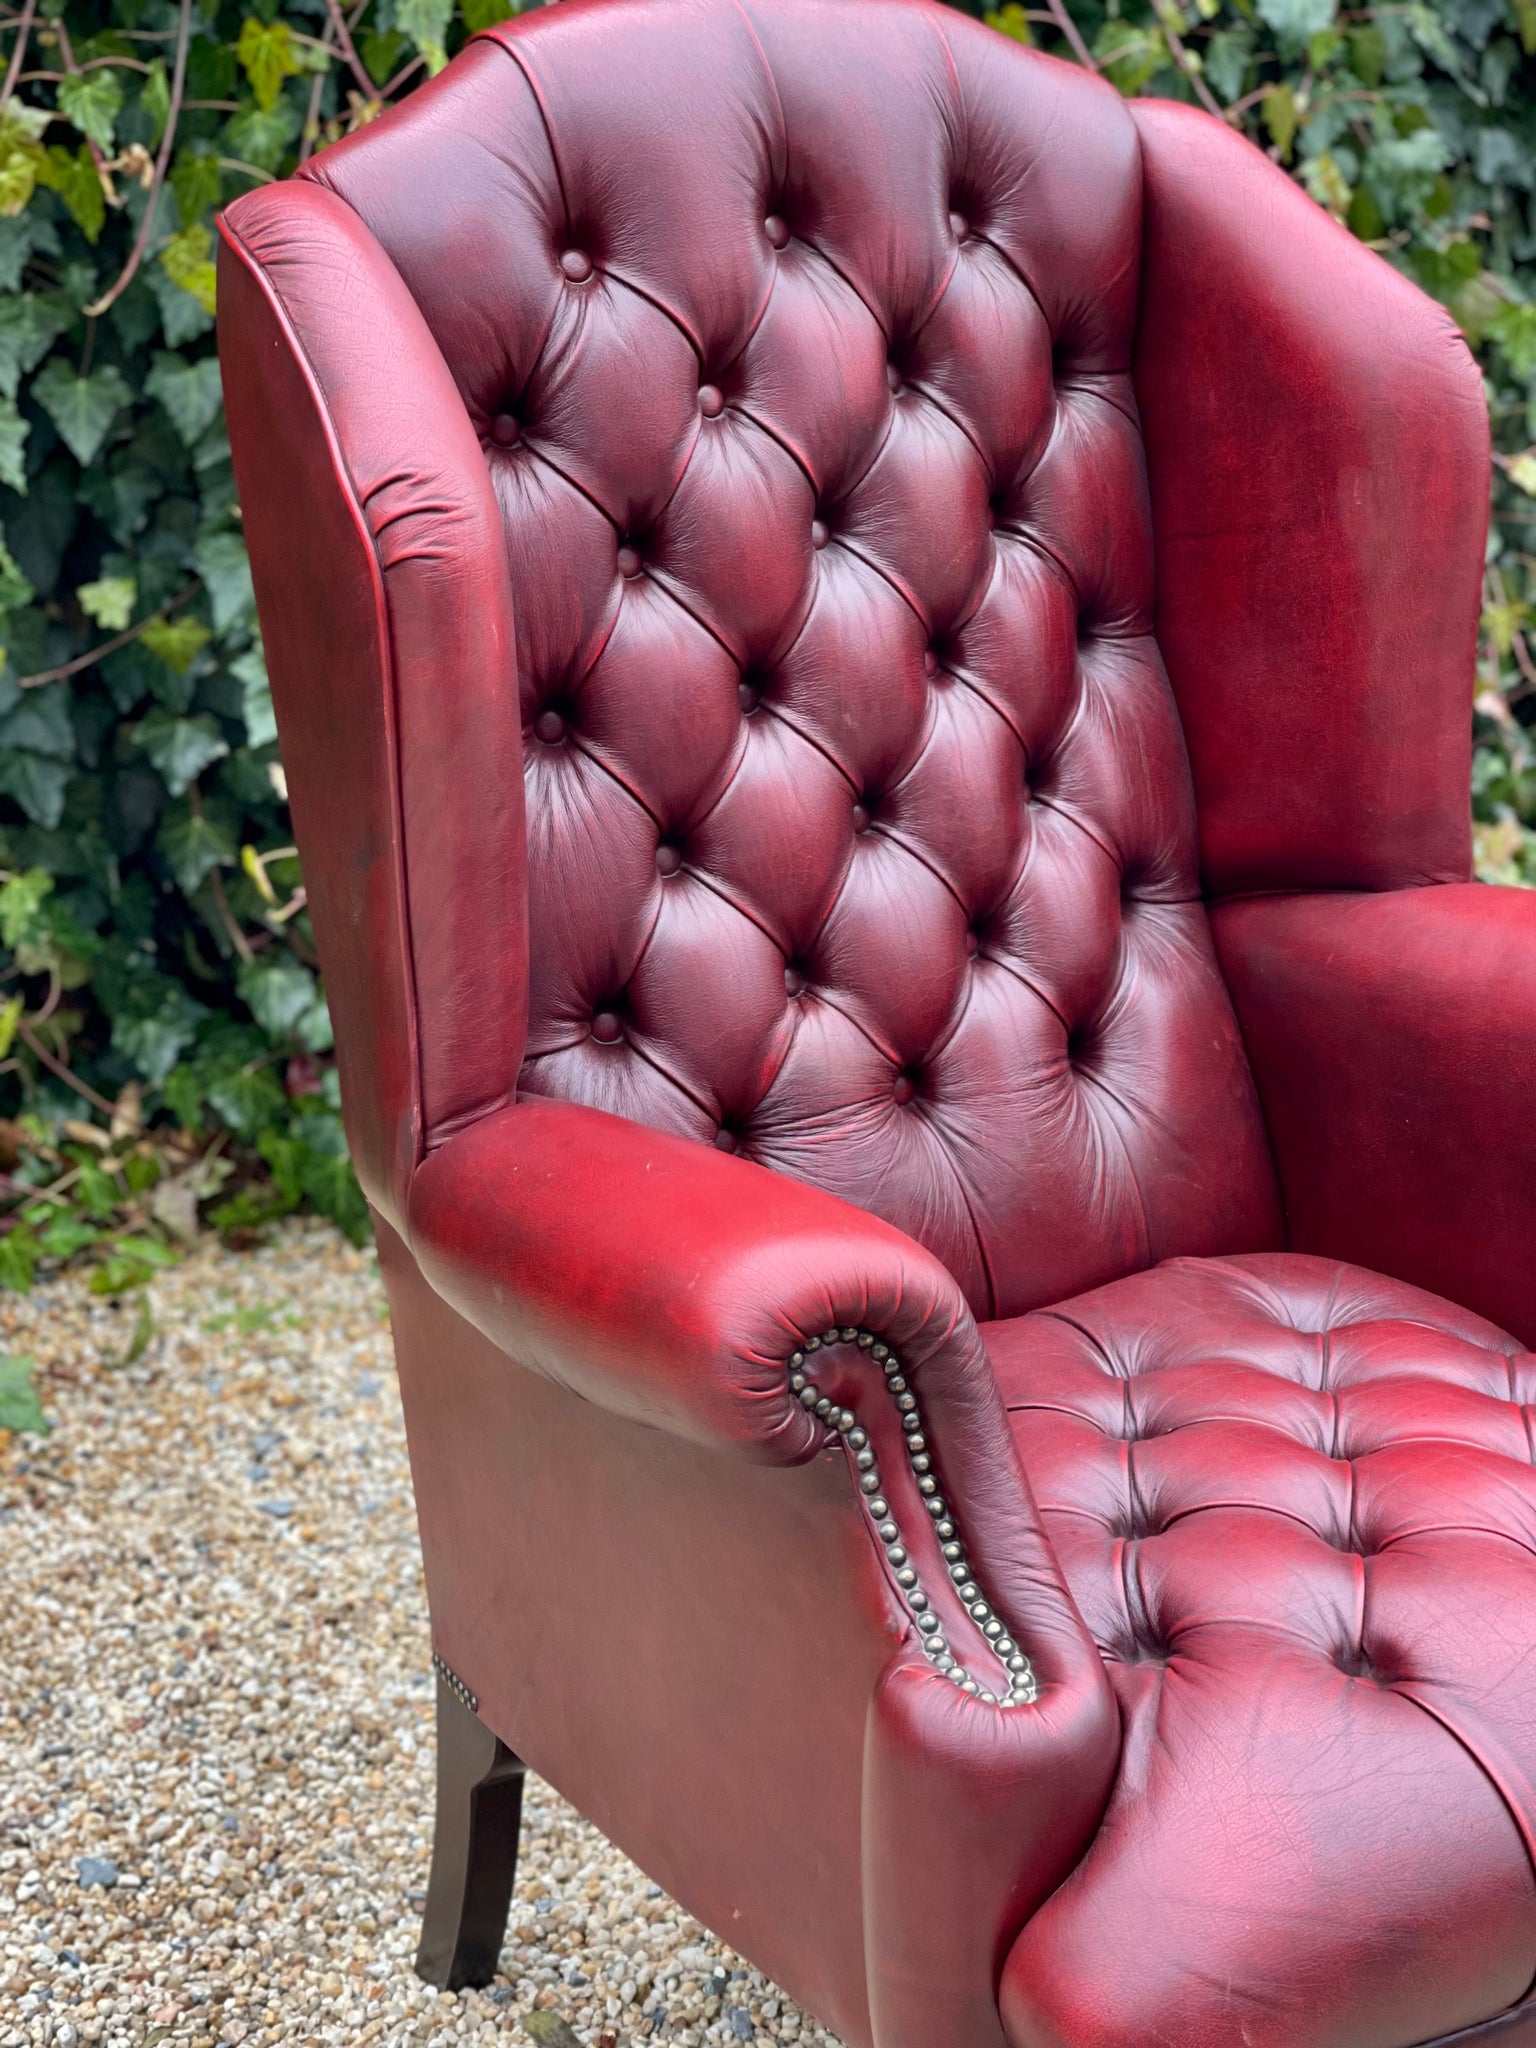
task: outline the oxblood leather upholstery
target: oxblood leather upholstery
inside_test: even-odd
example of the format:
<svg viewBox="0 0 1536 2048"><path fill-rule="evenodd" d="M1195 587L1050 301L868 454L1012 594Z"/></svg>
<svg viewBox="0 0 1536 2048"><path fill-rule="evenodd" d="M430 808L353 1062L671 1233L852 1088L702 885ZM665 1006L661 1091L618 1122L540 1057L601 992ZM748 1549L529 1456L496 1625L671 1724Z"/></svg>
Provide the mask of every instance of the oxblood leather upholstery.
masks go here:
<svg viewBox="0 0 1536 2048"><path fill-rule="evenodd" d="M1503 1665L1531 1636L1515 1339L1393 1281L1355 1274L1328 1301L1282 1243L1358 1257L1532 1331L1519 1121L1531 1128L1531 915L1466 877L1466 705L1488 459L1476 374L1448 322L1230 131L1181 109L1144 106L919 0L572 0L486 34L410 102L225 217L220 320L230 431L353 1142L391 1290L437 1645L491 1724L691 1906L853 2042L896 2048L1393 2048L1497 2019L1536 1976L1536 1904L1522 1830L1528 1720ZM1347 1497L1346 1470L1441 1522L1425 1537ZM1011 1679L996 1636L1026 1653L1033 1704L997 1705ZM1481 1183L1494 1210L1480 1246L1464 1241ZM1131 1554L1145 1606L1116 1609Z"/></svg>
<svg viewBox="0 0 1536 2048"><path fill-rule="evenodd" d="M1536 1697L1528 1677L1536 1654L1536 1358L1496 1327L1406 1284L1312 1256L1272 1255L1216 1261L1174 1261L984 1334L1047 1534L1117 1690L1124 1723L1122 1771L1093 1848L1012 1951L1003 2004L1014 2037L1047 2048L1059 2043L1330 2044L1385 2048L1469 2023L1526 1993L1536 1952Z"/></svg>
<svg viewBox="0 0 1536 2048"><path fill-rule="evenodd" d="M1287 1197L1291 1243L1415 1278L1536 1344L1536 892L1464 885L1377 894L1297 895L1223 905L1213 914L1217 941L1257 1074Z"/></svg>

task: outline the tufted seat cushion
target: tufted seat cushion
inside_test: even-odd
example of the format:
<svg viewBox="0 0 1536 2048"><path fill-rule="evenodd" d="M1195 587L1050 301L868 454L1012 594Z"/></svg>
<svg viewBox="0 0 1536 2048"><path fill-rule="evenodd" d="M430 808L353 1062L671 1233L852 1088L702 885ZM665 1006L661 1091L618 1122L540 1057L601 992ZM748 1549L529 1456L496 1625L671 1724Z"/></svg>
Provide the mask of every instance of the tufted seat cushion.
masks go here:
<svg viewBox="0 0 1536 2048"><path fill-rule="evenodd" d="M1524 1996L1536 1971L1536 1476L1532 1426L1536 1357L1495 1327L1413 1287L1317 1257L1274 1254L1169 1263L985 1332L1029 1477L1067 1579L1108 1666L1126 1725L1121 1772L1099 1835L1076 1872L1023 1932L1007 1967L1004 2015L1017 2048L1269 2048L1401 2048L1491 2016Z"/></svg>

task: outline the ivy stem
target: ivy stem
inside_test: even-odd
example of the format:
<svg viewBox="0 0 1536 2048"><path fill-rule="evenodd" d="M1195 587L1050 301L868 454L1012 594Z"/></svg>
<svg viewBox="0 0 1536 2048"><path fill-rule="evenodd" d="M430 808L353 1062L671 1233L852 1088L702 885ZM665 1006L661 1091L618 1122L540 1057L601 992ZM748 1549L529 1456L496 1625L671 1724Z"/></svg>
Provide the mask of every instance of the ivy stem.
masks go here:
<svg viewBox="0 0 1536 2048"><path fill-rule="evenodd" d="M1067 9L1064 0L1046 0L1050 16L1067 41L1079 63L1091 73L1097 74L1099 68L1082 35Z"/></svg>
<svg viewBox="0 0 1536 2048"><path fill-rule="evenodd" d="M154 177L138 232L122 272L105 294L84 309L88 317L97 318L114 304L138 271L153 230L173 146L184 89L193 0L181 0L170 94L165 126L155 164Z"/></svg>
<svg viewBox="0 0 1536 2048"><path fill-rule="evenodd" d="M1188 80L1204 108L1218 118L1225 118L1225 112L1205 81L1198 66L1177 31L1170 22L1160 16L1159 21L1166 42L1180 70Z"/></svg>
<svg viewBox="0 0 1536 2048"><path fill-rule="evenodd" d="M116 1105L100 1094L71 1070L66 1063L53 1054L34 1033L25 1020L18 1025L18 1032L34 1056L58 1078L63 1081L91 1104L109 1115L115 1113Z"/></svg>
<svg viewBox="0 0 1536 2048"><path fill-rule="evenodd" d="M167 616L194 595L201 586L198 580L194 580L137 624L119 633L66 663L18 679L17 687L21 689L35 688L51 682L62 680L87 668L135 640L151 625Z"/></svg>
<svg viewBox="0 0 1536 2048"><path fill-rule="evenodd" d="M7 106L13 95L21 69L36 9L36 0L26 0L16 30L16 36L3 85L0 89L0 113Z"/></svg>
<svg viewBox="0 0 1536 2048"><path fill-rule="evenodd" d="M352 37L338 0L326 0L327 8L339 51L367 100L378 98L378 89L358 57Z"/></svg>

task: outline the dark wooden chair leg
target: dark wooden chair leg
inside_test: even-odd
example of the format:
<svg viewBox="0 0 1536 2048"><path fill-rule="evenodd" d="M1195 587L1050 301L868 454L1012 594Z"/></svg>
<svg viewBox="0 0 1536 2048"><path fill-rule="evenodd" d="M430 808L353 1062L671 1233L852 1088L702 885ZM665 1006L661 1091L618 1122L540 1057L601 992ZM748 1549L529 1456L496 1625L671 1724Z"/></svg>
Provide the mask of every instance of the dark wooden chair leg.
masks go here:
<svg viewBox="0 0 1536 2048"><path fill-rule="evenodd" d="M450 1990L487 1984L495 1974L506 1926L516 1868L525 1765L475 1714L440 1671L437 1680L437 1795L433 1852L416 1972L430 1984Z"/></svg>

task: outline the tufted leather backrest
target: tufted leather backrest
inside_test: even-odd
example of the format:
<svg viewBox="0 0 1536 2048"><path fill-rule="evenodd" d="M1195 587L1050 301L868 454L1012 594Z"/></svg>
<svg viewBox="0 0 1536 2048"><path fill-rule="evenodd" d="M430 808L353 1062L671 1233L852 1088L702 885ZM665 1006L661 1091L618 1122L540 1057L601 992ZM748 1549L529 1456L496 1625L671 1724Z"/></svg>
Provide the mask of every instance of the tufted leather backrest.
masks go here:
<svg viewBox="0 0 1536 2048"><path fill-rule="evenodd" d="M1153 558L1141 439L1129 372L1137 312L1141 180L1134 126L1109 87L918 0L571 0L490 32L403 108L313 162L306 173L353 207L391 258L435 337L484 449L511 564L526 772L530 1022L518 1089L577 1100L732 1149L878 1211L939 1254L982 1314L1009 1314L1174 1254L1259 1248L1276 1240L1273 1174L1200 897L1186 749L1152 630Z"/></svg>

